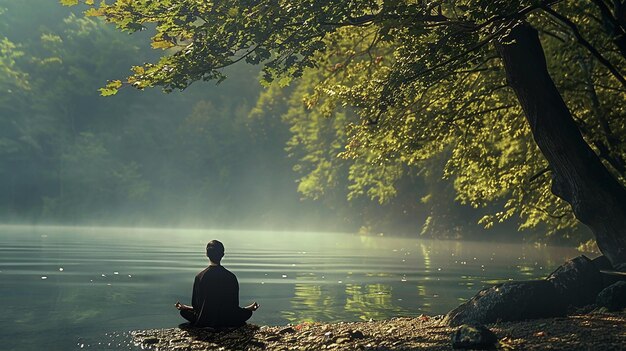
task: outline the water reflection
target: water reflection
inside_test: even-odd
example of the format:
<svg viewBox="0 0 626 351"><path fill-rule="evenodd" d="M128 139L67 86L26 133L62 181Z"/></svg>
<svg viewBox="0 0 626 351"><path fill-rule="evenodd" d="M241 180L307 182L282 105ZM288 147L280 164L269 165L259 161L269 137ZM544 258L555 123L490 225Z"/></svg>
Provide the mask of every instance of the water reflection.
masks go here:
<svg viewBox="0 0 626 351"><path fill-rule="evenodd" d="M337 296L332 296L330 289L323 289L324 286L307 283L296 283L294 286L294 296L290 299L291 309L281 311L282 316L288 321L293 323L310 322L328 320L332 320L338 317L334 308Z"/></svg>
<svg viewBox="0 0 626 351"><path fill-rule="evenodd" d="M391 315L402 315L405 311L393 303L392 288L390 285L382 284L367 284L363 285L355 284L346 284L345 289L345 306L344 310L361 320L378 319L383 319Z"/></svg>
<svg viewBox="0 0 626 351"><path fill-rule="evenodd" d="M289 322L294 323L339 320L360 320L383 319L393 315L405 315L407 311L394 303L393 289L391 285L385 284L338 284L338 286L307 283L295 283L293 296L290 300L291 308L281 312L283 317Z"/></svg>

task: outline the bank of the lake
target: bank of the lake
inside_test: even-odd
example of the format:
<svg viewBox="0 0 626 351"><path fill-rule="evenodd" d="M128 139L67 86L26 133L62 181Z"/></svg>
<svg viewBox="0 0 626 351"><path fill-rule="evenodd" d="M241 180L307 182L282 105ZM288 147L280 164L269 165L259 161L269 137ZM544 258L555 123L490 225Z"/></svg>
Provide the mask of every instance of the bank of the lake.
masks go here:
<svg viewBox="0 0 626 351"><path fill-rule="evenodd" d="M133 332L133 339L136 345L148 349L187 351L206 350L216 351L239 350L269 350L276 351L299 350L451 350L451 335L456 329L441 324L442 316L420 316L413 318L394 318L386 320L362 322L318 323L278 326L263 326L247 325L238 329L220 331L179 328L146 330ZM599 313L575 314L565 317L501 323L487 325L498 337L497 349L509 350L624 350L626 346L626 312L616 313Z"/></svg>

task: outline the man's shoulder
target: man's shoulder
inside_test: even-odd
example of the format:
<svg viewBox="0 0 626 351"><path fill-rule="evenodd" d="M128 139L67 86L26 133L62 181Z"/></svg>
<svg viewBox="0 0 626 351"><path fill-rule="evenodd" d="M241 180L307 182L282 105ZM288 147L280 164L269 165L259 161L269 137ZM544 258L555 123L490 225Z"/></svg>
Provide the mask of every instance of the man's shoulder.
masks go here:
<svg viewBox="0 0 626 351"><path fill-rule="evenodd" d="M236 279L236 275L224 267L220 265L221 266L210 266L206 268L202 271L197 274L195 278L201 279L204 275L211 276L224 276L231 277Z"/></svg>
<svg viewBox="0 0 626 351"><path fill-rule="evenodd" d="M222 267L224 272L229 275L235 277L235 274L231 272L231 271L226 268L222 266L220 267Z"/></svg>
<svg viewBox="0 0 626 351"><path fill-rule="evenodd" d="M196 276L197 279L201 279L209 270L210 267L208 267L198 273Z"/></svg>

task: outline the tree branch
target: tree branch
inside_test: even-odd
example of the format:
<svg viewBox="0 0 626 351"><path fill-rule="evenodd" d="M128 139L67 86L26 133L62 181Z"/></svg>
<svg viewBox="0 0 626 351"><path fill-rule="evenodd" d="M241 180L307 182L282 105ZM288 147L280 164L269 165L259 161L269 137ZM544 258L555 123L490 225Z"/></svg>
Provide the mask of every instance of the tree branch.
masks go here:
<svg viewBox="0 0 626 351"><path fill-rule="evenodd" d="M532 176L529 178L528 183L532 183L533 182L540 177L545 174L552 170L549 168L551 167L545 167L545 168L536 173Z"/></svg>
<svg viewBox="0 0 626 351"><path fill-rule="evenodd" d="M626 80L620 72L592 45L583 37L578 28L577 25L566 17L558 13L547 6L542 9L555 18L568 27L569 27L579 44L586 48L601 64L605 66L618 81L626 88Z"/></svg>

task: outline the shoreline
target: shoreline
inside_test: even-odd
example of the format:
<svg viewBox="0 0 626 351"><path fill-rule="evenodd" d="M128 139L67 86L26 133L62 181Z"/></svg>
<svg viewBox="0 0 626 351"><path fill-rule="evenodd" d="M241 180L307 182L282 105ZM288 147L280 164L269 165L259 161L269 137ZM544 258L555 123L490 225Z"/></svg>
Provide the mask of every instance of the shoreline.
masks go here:
<svg viewBox="0 0 626 351"><path fill-rule="evenodd" d="M242 327L221 330L184 328L156 329L131 332L134 344L144 349L185 351L208 350L213 351L246 350L254 351L259 350L285 351L294 350L312 351L317 350L377 350L384 351L407 350L452 350L451 336L459 327L450 327L442 324L443 316L429 316L424 315L417 317L398 317L385 320L360 322L312 323L277 326L259 326L248 324ZM497 350L626 350L626 311L612 313L606 312L577 313L563 317L550 318L513 322L503 322L485 325L498 336Z"/></svg>

